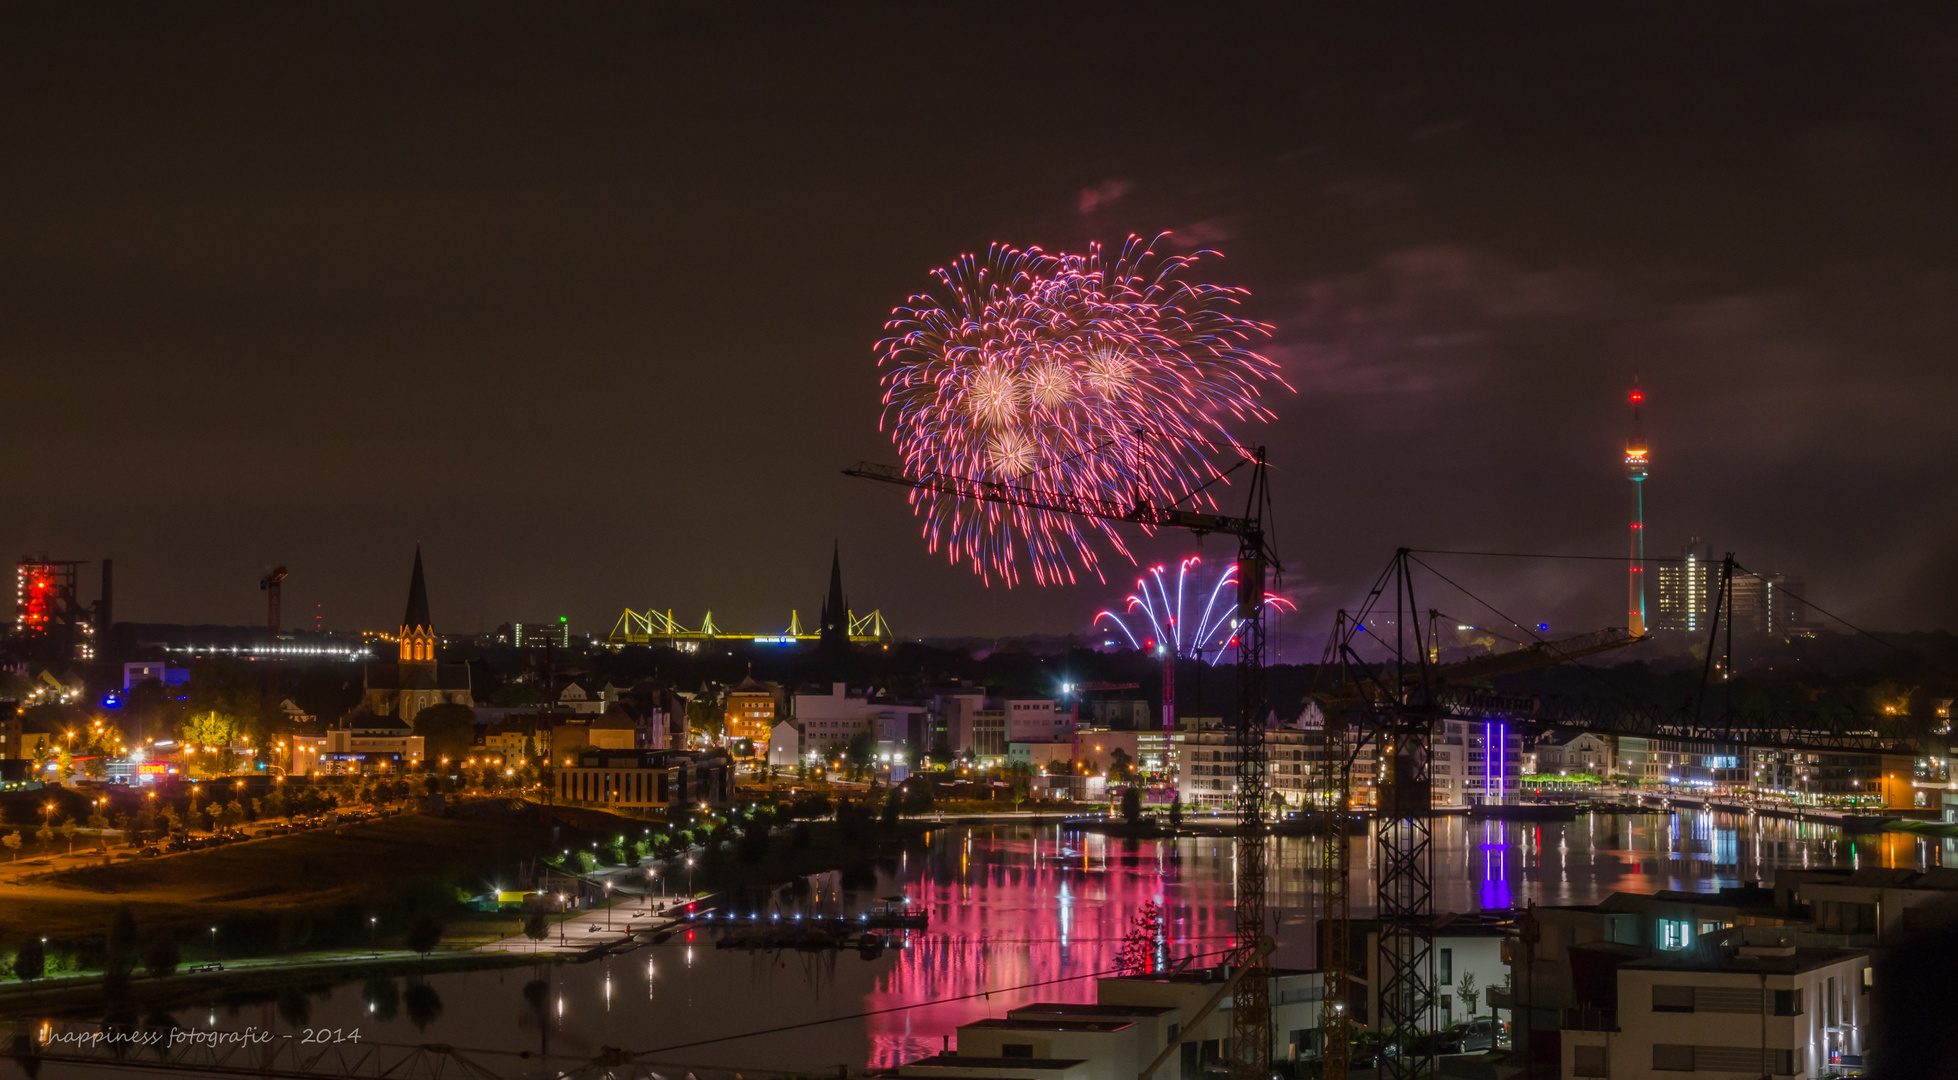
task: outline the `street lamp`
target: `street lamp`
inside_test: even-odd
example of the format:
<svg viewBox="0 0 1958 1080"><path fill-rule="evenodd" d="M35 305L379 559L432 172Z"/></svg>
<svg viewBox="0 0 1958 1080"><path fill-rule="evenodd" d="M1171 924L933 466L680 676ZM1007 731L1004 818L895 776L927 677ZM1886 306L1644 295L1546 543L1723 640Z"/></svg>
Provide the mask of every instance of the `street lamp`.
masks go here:
<svg viewBox="0 0 1958 1080"><path fill-rule="evenodd" d="M211 943L214 961L218 958L216 941L218 928L215 926L210 927Z"/></svg>
<svg viewBox="0 0 1958 1080"><path fill-rule="evenodd" d="M694 898L693 881L693 872L694 860L690 855L686 860L686 865L688 872L688 879L689 883L688 898L690 901Z"/></svg>
<svg viewBox="0 0 1958 1080"><path fill-rule="evenodd" d="M610 925L611 907L609 903L609 894L612 887L612 882L608 880L604 883L607 917L607 931L610 932Z"/></svg>
<svg viewBox="0 0 1958 1080"><path fill-rule="evenodd" d="M377 951L377 917L370 915L370 951Z"/></svg>

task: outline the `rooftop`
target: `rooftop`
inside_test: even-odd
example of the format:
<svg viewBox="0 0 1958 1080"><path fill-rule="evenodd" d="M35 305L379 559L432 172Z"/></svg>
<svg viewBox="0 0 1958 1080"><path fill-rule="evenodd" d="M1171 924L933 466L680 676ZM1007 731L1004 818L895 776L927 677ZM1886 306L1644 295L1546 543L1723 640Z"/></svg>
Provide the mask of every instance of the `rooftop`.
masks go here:
<svg viewBox="0 0 1958 1080"><path fill-rule="evenodd" d="M1018 1017L1024 1015L1079 1016L1141 1016L1152 1017L1179 1011L1175 1007L1163 1006L1121 1005L1086 1003L1037 1003L1008 1010L1008 1017Z"/></svg>
<svg viewBox="0 0 1958 1080"><path fill-rule="evenodd" d="M1847 960L1868 955L1866 951L1850 949L1794 949L1777 956L1722 950L1711 953L1699 950L1664 955L1622 965L1620 970L1687 971L1703 972L1792 974L1829 966Z"/></svg>
<svg viewBox="0 0 1958 1080"><path fill-rule="evenodd" d="M963 1028L994 1030L1027 1030L1113 1032L1128 1029L1134 1024L1126 1020L1070 1019L1056 1018L1046 1019L1010 1018L990 1018L963 1025Z"/></svg>
<svg viewBox="0 0 1958 1080"><path fill-rule="evenodd" d="M1065 1059L986 1057L942 1053L907 1063L903 1068L928 1067L939 1067L969 1069L978 1068L992 1068L1026 1070L1063 1070L1084 1064L1086 1059Z"/></svg>

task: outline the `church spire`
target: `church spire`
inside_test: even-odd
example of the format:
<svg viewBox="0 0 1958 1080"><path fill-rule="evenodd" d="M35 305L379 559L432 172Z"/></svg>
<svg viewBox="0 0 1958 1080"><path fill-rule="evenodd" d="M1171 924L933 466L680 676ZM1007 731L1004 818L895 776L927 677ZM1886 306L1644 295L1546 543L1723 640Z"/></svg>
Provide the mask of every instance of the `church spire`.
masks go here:
<svg viewBox="0 0 1958 1080"><path fill-rule="evenodd" d="M421 549L417 544L405 616L403 622L403 630L421 628L433 629L426 590Z"/></svg>
<svg viewBox="0 0 1958 1080"><path fill-rule="evenodd" d="M849 612L842 585L840 566L840 545L833 547L833 557L828 592L822 607L818 646L826 652L839 653L847 650Z"/></svg>
<svg viewBox="0 0 1958 1080"><path fill-rule="evenodd" d="M424 664L432 667L436 661L438 644L432 627L420 548L417 546L407 605L399 635L399 660L405 664Z"/></svg>

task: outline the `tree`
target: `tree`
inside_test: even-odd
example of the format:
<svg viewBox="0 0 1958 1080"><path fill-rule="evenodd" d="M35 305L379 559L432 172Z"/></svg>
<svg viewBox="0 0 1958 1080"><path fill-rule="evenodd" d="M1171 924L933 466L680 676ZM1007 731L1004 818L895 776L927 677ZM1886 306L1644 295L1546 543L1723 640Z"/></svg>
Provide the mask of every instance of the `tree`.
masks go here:
<svg viewBox="0 0 1958 1080"><path fill-rule="evenodd" d="M1016 812L1020 804L1028 800L1031 794L1031 770L1029 766L1016 763L1008 768L1010 797Z"/></svg>
<svg viewBox="0 0 1958 1080"><path fill-rule="evenodd" d="M231 715L214 710L192 713L178 727L178 737L187 748L210 748L215 753L197 753L191 758L193 773L199 775L220 775L229 772L234 763L230 747L240 734L239 722Z"/></svg>
<svg viewBox="0 0 1958 1080"><path fill-rule="evenodd" d="M440 943L444 929L442 921L434 915L423 915L415 920L410 926L406 939L406 947L424 957Z"/></svg>
<svg viewBox="0 0 1958 1080"><path fill-rule="evenodd" d="M1132 784L1123 793L1121 799L1121 811L1125 820L1129 825L1133 826L1139 823L1142 812L1141 790Z"/></svg>
<svg viewBox="0 0 1958 1080"><path fill-rule="evenodd" d="M1475 976L1472 972L1465 972L1457 983L1457 993L1467 1008L1469 1019L1473 1020L1477 1014L1480 992L1477 988Z"/></svg>
<svg viewBox="0 0 1958 1080"><path fill-rule="evenodd" d="M45 952L40 937L30 936L22 945L16 955L14 963L15 976L21 981L28 982L41 978L45 974L46 962Z"/></svg>
<svg viewBox="0 0 1958 1080"><path fill-rule="evenodd" d="M72 819L64 818L59 828L60 834L69 844L69 849L72 854L74 841L78 828Z"/></svg>
<svg viewBox="0 0 1958 1080"><path fill-rule="evenodd" d="M466 757L474 745L476 736L476 720L474 712L466 706L447 703L425 707L414 717L413 732L424 739L424 762L434 764L446 756L452 764Z"/></svg>
<svg viewBox="0 0 1958 1080"><path fill-rule="evenodd" d="M180 963L180 952L174 936L169 931L160 931L145 945L142 958L144 968L152 978L162 978L174 974Z"/></svg>
<svg viewBox="0 0 1958 1080"><path fill-rule="evenodd" d="M17 861L18 851L24 842L20 831L16 830L0 838L0 844L9 849L12 854L12 861Z"/></svg>
<svg viewBox="0 0 1958 1080"><path fill-rule="evenodd" d="M136 966L138 943L138 929L132 912L127 904L119 906L106 938L106 955L104 967L104 993L110 1001L119 1001L126 996L130 976Z"/></svg>
<svg viewBox="0 0 1958 1080"><path fill-rule="evenodd" d="M873 769L876 761L877 741L875 734L867 729L863 729L856 732L851 738L845 750L845 762L853 779L860 778L866 770Z"/></svg>
<svg viewBox="0 0 1958 1080"><path fill-rule="evenodd" d="M1183 805L1179 794L1174 796L1169 808L1169 820L1172 826L1181 826L1183 819Z"/></svg>
<svg viewBox="0 0 1958 1080"><path fill-rule="evenodd" d="M1158 946L1162 934L1163 912L1161 906L1153 901L1146 901L1132 917L1117 958L1117 969L1124 975L1147 974L1155 970Z"/></svg>
<svg viewBox="0 0 1958 1080"><path fill-rule="evenodd" d="M548 921L542 912L533 912L526 919L523 926L523 934L532 941L543 941L548 937L549 931Z"/></svg>
<svg viewBox="0 0 1958 1080"><path fill-rule="evenodd" d="M541 698L535 686L529 683L508 683L499 688L490 695L489 701L491 705L503 708L518 708L540 705Z"/></svg>
<svg viewBox="0 0 1958 1080"><path fill-rule="evenodd" d="M1136 773L1133 760L1125 748L1117 747L1111 751L1108 770L1108 778L1111 783L1131 783L1135 778Z"/></svg>

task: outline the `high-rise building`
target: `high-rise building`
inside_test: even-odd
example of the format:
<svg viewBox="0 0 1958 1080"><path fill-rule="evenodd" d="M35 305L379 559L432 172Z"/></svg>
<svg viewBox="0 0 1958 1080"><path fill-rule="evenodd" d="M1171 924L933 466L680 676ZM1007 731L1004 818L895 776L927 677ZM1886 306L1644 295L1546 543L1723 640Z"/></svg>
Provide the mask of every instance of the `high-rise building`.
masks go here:
<svg viewBox="0 0 1958 1080"><path fill-rule="evenodd" d="M1697 536L1690 539L1679 562L1661 564L1655 568L1655 595L1654 625L1658 630L1699 631L1707 627L1715 596L1718 592L1721 563L1713 558L1710 546Z"/></svg>
<svg viewBox="0 0 1958 1080"><path fill-rule="evenodd" d="M1760 575L1737 570L1732 583L1733 597L1729 611L1736 633L1763 634L1777 638L1812 635L1813 631L1807 620L1807 607L1801 598L1805 595L1806 585L1802 578L1779 574Z"/></svg>
<svg viewBox="0 0 1958 1080"><path fill-rule="evenodd" d="M1644 397L1636 379L1629 397L1632 408L1632 428L1625 447L1624 463L1633 488L1634 508L1630 539L1629 594L1628 629L1633 636L1646 635L1648 626L1644 578L1644 545L1642 487L1648 473L1649 450L1642 428L1640 410Z"/></svg>

